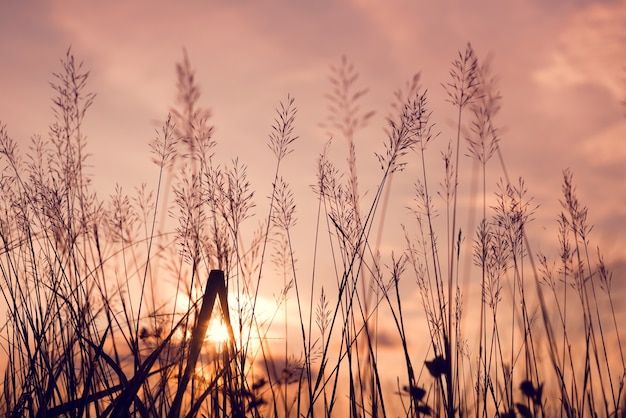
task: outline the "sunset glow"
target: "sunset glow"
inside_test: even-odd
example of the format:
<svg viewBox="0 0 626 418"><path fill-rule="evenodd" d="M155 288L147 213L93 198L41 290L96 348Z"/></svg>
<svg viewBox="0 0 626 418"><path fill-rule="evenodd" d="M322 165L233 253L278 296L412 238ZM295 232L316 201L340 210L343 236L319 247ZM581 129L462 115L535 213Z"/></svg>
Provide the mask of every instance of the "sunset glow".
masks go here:
<svg viewBox="0 0 626 418"><path fill-rule="evenodd" d="M206 339L207 343L215 345L219 349L230 340L228 329L221 315L216 315L210 320L206 335Z"/></svg>
<svg viewBox="0 0 626 418"><path fill-rule="evenodd" d="M0 271L0 371L13 378L0 382L0 415L75 416L115 415L176 416L473 416L622 416L626 411L623 383L626 379L626 280L626 0L401 1L355 0L228 2L146 0L105 2L2 1L0 17Z"/></svg>

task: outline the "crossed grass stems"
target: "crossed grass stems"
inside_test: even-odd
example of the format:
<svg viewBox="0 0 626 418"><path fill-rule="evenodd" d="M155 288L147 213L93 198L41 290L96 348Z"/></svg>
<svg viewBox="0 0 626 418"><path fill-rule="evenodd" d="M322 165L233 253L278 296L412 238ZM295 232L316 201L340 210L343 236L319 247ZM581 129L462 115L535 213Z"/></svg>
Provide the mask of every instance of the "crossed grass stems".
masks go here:
<svg viewBox="0 0 626 418"><path fill-rule="evenodd" d="M292 239L296 218L295 198L280 169L294 147L297 106L291 95L278 106L267 143L276 161L267 216L256 228L242 228L255 206L245 164L235 160L226 166L216 163L211 113L200 105L200 90L187 54L177 66L177 102L149 147L159 172L155 191L142 184L131 197L118 188L108 200L101 202L91 188L83 120L96 95L86 92L88 74L69 49L52 84L54 117L47 140L34 136L24 157L4 125L0 127L1 184L0 252L4 313L1 344L6 363L0 405L6 416L331 416L565 416L622 416L625 363L611 288L612 277L599 250L592 250L586 207L577 199L571 171L563 171L562 209L558 222L559 256L533 255L525 229L536 209L522 180L510 181L501 151L496 121L501 99L487 62L480 62L469 43L453 62L444 88L457 116L454 138L442 152L443 178L431 180L426 153L438 136L418 74L394 94L382 151L377 156L381 169L380 180L368 204L359 191L356 155L356 135L367 126L375 112L363 110L359 75L346 58L331 69L327 132L348 142L347 175L329 159L330 141L318 157L316 233L311 278L298 277ZM415 224L403 227L406 250L384 262L372 233L383 228L392 177L412 163L420 174L410 208ZM457 202L462 152L472 158L478 168L482 215L470 247L464 245ZM379 356L379 330L384 323L393 324L404 363L391 389ZM416 319L406 315L406 289L417 289L430 343L426 352L414 352L410 342ZM272 315L257 315L259 295L270 275L284 279ZM477 291L468 290L461 269L462 251L470 251L480 279ZM486 166L498 159L502 175L495 193L495 205L488 207ZM219 346L205 339L208 325L216 316L227 325L229 339ZM479 306L477 332L463 326L464 305ZM285 314L282 349L271 341L272 325L281 311ZM336 288L318 277L321 262L335 270ZM329 261L320 261L322 235L327 234ZM289 336L294 320L300 334ZM276 272L265 272L272 263Z"/></svg>

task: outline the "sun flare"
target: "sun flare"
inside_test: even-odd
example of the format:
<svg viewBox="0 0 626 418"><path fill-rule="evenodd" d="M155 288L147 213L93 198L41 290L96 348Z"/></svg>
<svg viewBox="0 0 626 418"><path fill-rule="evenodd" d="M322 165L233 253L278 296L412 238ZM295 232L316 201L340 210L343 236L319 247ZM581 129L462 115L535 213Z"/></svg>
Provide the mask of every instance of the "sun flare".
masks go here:
<svg viewBox="0 0 626 418"><path fill-rule="evenodd" d="M222 315L218 315L211 318L206 332L205 341L213 344L217 346L222 346L229 341L229 333L226 324Z"/></svg>

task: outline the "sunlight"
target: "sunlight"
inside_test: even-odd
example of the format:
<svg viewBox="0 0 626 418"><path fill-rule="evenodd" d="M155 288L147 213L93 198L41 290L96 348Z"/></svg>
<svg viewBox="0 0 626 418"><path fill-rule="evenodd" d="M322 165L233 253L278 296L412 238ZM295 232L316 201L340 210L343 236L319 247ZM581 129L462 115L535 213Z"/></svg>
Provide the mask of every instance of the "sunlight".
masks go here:
<svg viewBox="0 0 626 418"><path fill-rule="evenodd" d="M224 321L223 315L219 311L219 315L214 315L218 313L214 308L214 314L209 323L206 334L205 341L214 344L218 348L223 347L229 340L229 335L227 327Z"/></svg>
<svg viewBox="0 0 626 418"><path fill-rule="evenodd" d="M254 308L254 318L260 325L272 319L272 314L277 308L273 300L259 295L255 304L251 298L244 295L238 296L230 292L228 296L230 311L231 323L239 323L237 319L241 316L245 319L241 323L242 327L241 331L235 326L233 326L236 347L243 343L241 337L245 342L250 353L254 353L260 350L260 344L258 331L251 328L251 313ZM229 339L228 328L218 300L216 300L204 339L204 344L220 351ZM189 310L193 303L186 296L178 295L175 312L181 313ZM191 328L184 332L181 327L176 333L176 340L191 339ZM271 332L265 334L264 338L272 340L282 338ZM278 318L276 324L282 324Z"/></svg>

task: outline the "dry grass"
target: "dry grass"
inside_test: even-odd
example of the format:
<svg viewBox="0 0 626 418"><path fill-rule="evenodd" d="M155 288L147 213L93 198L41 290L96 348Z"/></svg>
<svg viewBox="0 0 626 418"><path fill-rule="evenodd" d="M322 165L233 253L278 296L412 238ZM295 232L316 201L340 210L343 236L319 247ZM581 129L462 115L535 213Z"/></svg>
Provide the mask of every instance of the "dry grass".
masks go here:
<svg viewBox="0 0 626 418"><path fill-rule="evenodd" d="M441 178L427 165L432 143L439 139L419 73L395 93L378 161L381 169L376 188L362 198L356 161L357 135L368 126L374 112L361 109L367 89L359 86L359 74L345 57L332 71L327 130L348 142L347 174L331 162L328 143L319 156L315 190L317 201L315 248L313 269L307 278L298 273L294 244L297 202L281 167L297 142L297 103L290 95L278 105L267 143L275 162L267 213L256 229L246 223L253 215L255 191L247 178L247 167L236 159L227 165L218 164L209 111L201 106L201 94L187 53L177 67L178 99L150 146L159 174L153 191L144 185L129 196L120 188L104 202L93 192L86 164L88 154L82 124L95 95L87 92L88 75L69 50L53 83L55 117L47 140L35 136L26 150L20 150L4 125L0 125L0 240L0 284L6 315L0 343L5 361L0 408L6 416L396 416L623 416L625 365L612 289L612 277L598 248L593 246L586 208L577 198L571 171L563 172L562 208L555 236L561 248L558 256L536 255L526 231L537 209L522 179L510 181L500 149L497 116L501 99L489 67L468 45L452 64L449 81L442 83L457 116L451 143L443 147ZM413 165L418 174L412 206L413 224L402 226L405 239L393 254L380 254L371 233L382 226L393 175ZM482 211L477 230L468 235L459 228L458 188L466 187L459 175L464 153L477 161L480 172ZM271 263L282 280L273 313L259 315L260 296ZM417 324L407 311L417 303L403 295L414 288L427 321L420 328L430 343L426 352L415 352L411 343ZM480 288L462 292L461 251L471 251ZM404 366L391 370L383 365L383 334L392 331ZM227 338L219 343L206 339L208 324L216 318L226 324ZM493 164L497 155L503 179L496 183L486 177L486 164ZM274 321L283 312L282 343L273 344ZM320 263L333 267L337 281L317 277ZM479 319L476 330L464 327L466 314ZM495 206L487 206L487 194L495 195ZM473 245L461 245L471 235Z"/></svg>

